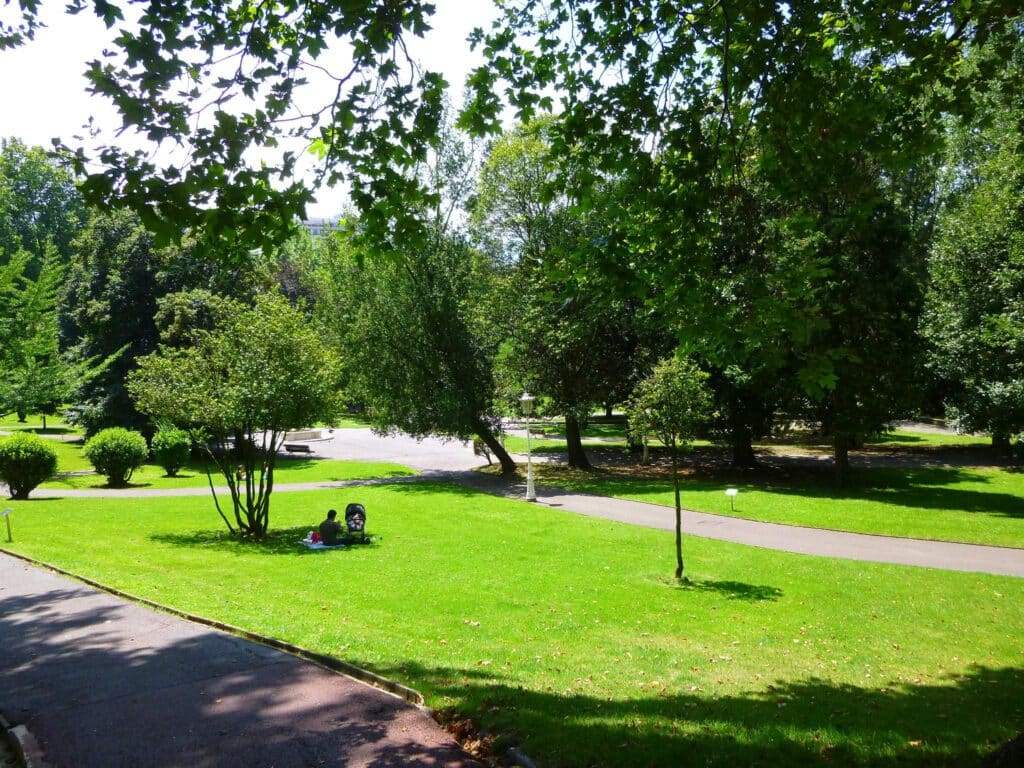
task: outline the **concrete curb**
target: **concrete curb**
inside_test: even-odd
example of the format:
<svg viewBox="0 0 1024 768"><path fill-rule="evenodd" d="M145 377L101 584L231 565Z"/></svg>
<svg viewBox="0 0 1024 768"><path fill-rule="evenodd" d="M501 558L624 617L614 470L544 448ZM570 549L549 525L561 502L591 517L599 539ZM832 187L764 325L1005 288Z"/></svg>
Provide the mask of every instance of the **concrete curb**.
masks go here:
<svg viewBox="0 0 1024 768"><path fill-rule="evenodd" d="M13 726L0 714L0 739L4 739L14 753L18 768L51 768L42 758L43 753L33 734L23 725Z"/></svg>
<svg viewBox="0 0 1024 768"><path fill-rule="evenodd" d="M331 671L347 676L409 702L435 719L433 711L425 706L422 694L412 688L337 658L322 654L273 638L268 637L216 620L192 614L116 589L75 573L51 565L22 554L0 547L0 552L42 568L71 578L107 593L148 607L282 651L311 662ZM46 768L45 764L37 763L31 764L39 768Z"/></svg>

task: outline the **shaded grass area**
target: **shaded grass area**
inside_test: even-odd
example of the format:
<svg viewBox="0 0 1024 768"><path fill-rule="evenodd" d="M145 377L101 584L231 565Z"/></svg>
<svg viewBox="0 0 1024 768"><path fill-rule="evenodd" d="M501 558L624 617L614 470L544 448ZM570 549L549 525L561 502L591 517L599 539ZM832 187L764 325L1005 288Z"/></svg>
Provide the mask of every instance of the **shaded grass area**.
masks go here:
<svg viewBox="0 0 1024 768"><path fill-rule="evenodd" d="M83 435L82 430L69 424L59 415L47 416L45 430L43 426L43 417L39 414L27 415L25 422L18 421L16 414L11 413L0 416L0 431L10 432L19 431L27 431L43 435L63 435L72 434Z"/></svg>
<svg viewBox="0 0 1024 768"><path fill-rule="evenodd" d="M339 417L330 424L319 426L340 429L359 429L370 428L371 424L357 416L353 415L344 415Z"/></svg>
<svg viewBox="0 0 1024 768"><path fill-rule="evenodd" d="M920 432L897 429L867 439L861 451L869 454L881 449L888 451L917 450L942 450L951 448L986 447L992 445L989 437L943 433ZM806 431L794 431L782 437L764 439L754 443L755 450L774 452L779 449L798 449L802 452L832 454L832 445L828 439ZM627 446L625 423L589 424L583 432L583 447L592 449ZM532 438L532 450L542 453L558 453L566 451L565 436L561 426L546 425L542 429L544 434ZM514 453L525 453L527 449L526 437L508 435L504 438L505 448ZM699 447L713 445L709 440L696 440L693 444ZM650 446L662 446L659 440L650 440Z"/></svg>
<svg viewBox="0 0 1024 768"><path fill-rule="evenodd" d="M682 504L686 509L771 522L857 532L1024 548L1024 473L1010 469L970 467L884 467L854 470L848 486L836 487L828 467L748 472L705 466L690 470L682 485ZM671 476L666 468L634 467L582 472L552 465L537 465L538 482L581 492L674 506ZM739 489L732 510L725 490L730 486Z"/></svg>
<svg viewBox="0 0 1024 768"><path fill-rule="evenodd" d="M309 482L324 482L381 477L395 477L417 474L413 470L395 463L346 461L283 456L278 459L274 474L274 484ZM147 464L135 471L129 484L129 488L151 488L160 489L198 487L207 487L209 483L206 472L207 464L195 461L180 470L175 477L168 477L161 466ZM70 489L99 489L108 487L105 477L95 474L55 477L39 487L53 490ZM225 480L216 467L211 467L214 484L219 487L226 485ZM86 460L86 468L92 468Z"/></svg>
<svg viewBox="0 0 1024 768"><path fill-rule="evenodd" d="M666 578L674 566L672 534L581 517L448 486L420 483L275 496L271 517L274 539L251 545L224 536L208 498L14 502L15 549L135 594L347 659L419 688L431 706L467 717L546 766L753 765L975 765L980 755L1024 728L1024 580L812 558L692 538L684 543L691 583L679 585ZM294 543L332 507L354 501L367 505L369 529L382 537L378 544L339 551L311 552ZM75 536L53 537L53 530L74 530Z"/></svg>

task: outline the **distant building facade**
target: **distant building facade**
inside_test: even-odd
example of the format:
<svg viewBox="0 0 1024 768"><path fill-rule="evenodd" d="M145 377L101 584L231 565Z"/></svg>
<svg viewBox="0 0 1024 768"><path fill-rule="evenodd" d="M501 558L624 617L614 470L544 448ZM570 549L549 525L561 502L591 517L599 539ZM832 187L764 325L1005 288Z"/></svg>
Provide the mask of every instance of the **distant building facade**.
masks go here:
<svg viewBox="0 0 1024 768"><path fill-rule="evenodd" d="M314 218L310 219L304 219L301 223L303 228L307 230L312 236L318 236L335 232L340 229L340 220L336 219L322 218Z"/></svg>

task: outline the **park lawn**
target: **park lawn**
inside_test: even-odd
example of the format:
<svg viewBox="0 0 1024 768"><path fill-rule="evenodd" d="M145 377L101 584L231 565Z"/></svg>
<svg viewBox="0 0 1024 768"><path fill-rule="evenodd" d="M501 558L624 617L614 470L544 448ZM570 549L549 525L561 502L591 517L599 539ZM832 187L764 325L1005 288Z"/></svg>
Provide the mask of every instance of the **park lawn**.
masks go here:
<svg viewBox="0 0 1024 768"><path fill-rule="evenodd" d="M383 477L392 477L417 474L414 470L395 463L329 460L325 459L280 457L275 467L274 478L275 485L308 482L326 482ZM129 483L129 488L151 488L155 489L174 488L207 487L209 483L204 464L200 462L193 462L174 477L168 477L162 467L151 463L146 464L135 471ZM99 489L108 487L106 477L95 474L82 475L67 475L53 478L39 487L54 490L69 489ZM213 482L217 487L227 486L223 477L214 467L213 472ZM82 457L88 470L92 466Z"/></svg>
<svg viewBox="0 0 1024 768"><path fill-rule="evenodd" d="M947 448L984 447L991 445L991 438L982 436L921 432L898 429L865 440L868 452L875 448L920 449L931 451ZM832 447L829 441L799 431L783 438L761 440L754 443L755 450L767 450L771 452L789 448L801 453L811 451L831 454ZM627 445L624 424L590 424L583 432L583 444L585 448L602 448L623 447ZM565 436L559 427L554 429L545 437L533 437L531 448L538 453L566 452ZM527 453L527 443L526 438L508 435L504 439L505 448L512 453ZM692 445L699 447L713 445L709 440L695 440ZM663 445L659 440L651 439L648 444L654 448Z"/></svg>
<svg viewBox="0 0 1024 768"><path fill-rule="evenodd" d="M674 566L673 534L583 517L443 485L418 483L275 495L271 515L274 539L249 545L226 536L208 498L42 500L13 503L14 543L3 546L148 599L331 654L416 687L432 707L474 720L504 747L514 745L544 766L866 765L975 766L980 756L1024 728L1024 580L801 556L694 538L684 540L690 584L677 585L667 578ZM369 529L382 537L375 545L338 551L308 551L296 543L327 509L353 501L366 504ZM54 530L74 530L75 536L53 536Z"/></svg>
<svg viewBox="0 0 1024 768"><path fill-rule="evenodd" d="M39 434L74 434L83 435L82 430L65 422L62 416L56 415L46 416L46 429L43 428L43 416L39 414L26 415L26 422L19 422L15 413L10 413L0 417L0 431L6 432L23 431L30 431Z"/></svg>
<svg viewBox="0 0 1024 768"><path fill-rule="evenodd" d="M93 467L82 451L83 444L81 440L68 441L54 439L47 440L47 444L52 446L57 453L58 458L57 473L92 471Z"/></svg>
<svg viewBox="0 0 1024 768"><path fill-rule="evenodd" d="M364 429L371 428L371 424L354 415L344 415L332 421L329 425L325 424L317 425L324 428L343 429Z"/></svg>
<svg viewBox="0 0 1024 768"><path fill-rule="evenodd" d="M921 447L929 448L946 447L975 446L983 447L991 445L991 437L961 434L955 434L911 431L901 429L897 429L866 440L866 445Z"/></svg>
<svg viewBox="0 0 1024 768"><path fill-rule="evenodd" d="M1024 471L998 468L921 467L857 469L852 472L852 481L845 489L833 485L827 472L812 480L805 473L797 478L734 475L724 470L721 478L684 477L681 486L681 502L685 509L778 523L855 532L1024 548ZM656 476L604 470L582 472L545 464L536 466L538 482L578 492L629 499L674 507L674 493L668 472ZM732 511L725 490L730 486L739 489Z"/></svg>

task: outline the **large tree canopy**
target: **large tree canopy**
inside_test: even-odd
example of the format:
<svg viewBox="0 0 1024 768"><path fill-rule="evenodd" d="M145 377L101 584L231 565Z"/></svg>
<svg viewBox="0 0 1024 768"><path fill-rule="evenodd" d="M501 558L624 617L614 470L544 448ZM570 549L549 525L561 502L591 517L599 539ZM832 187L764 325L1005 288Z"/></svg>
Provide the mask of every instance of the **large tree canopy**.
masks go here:
<svg viewBox="0 0 1024 768"><path fill-rule="evenodd" d="M49 246L53 247L60 262L67 263L72 253L72 242L86 224L87 212L71 173L59 165L39 147L27 147L20 139L0 139L0 262L5 262L21 249L29 254L28 276L33 279L37 276Z"/></svg>
<svg viewBox="0 0 1024 768"><path fill-rule="evenodd" d="M86 179L83 189L91 203L132 208L150 230L165 237L177 237L185 225L230 245L270 247L292 228L314 193L296 175L296 149L314 148L322 159L315 182L349 183L353 200L362 212L367 232L387 245L418 234L417 223L406 215L406 205L424 194L414 175L403 172L423 157L436 132L445 82L437 73L420 71L408 55L402 37L425 34L434 5L418 0L363 0L319 3L198 0L140 5L123 0L72 0L68 13L92 11L117 33L101 59L89 63L87 73L92 92L113 102L124 124L116 139L97 149L76 147L75 163ZM0 28L0 48L29 43L38 22L39 1L20 0L24 23Z"/></svg>
<svg viewBox="0 0 1024 768"><path fill-rule="evenodd" d="M475 97L463 113L463 123L481 132L493 127L504 97L524 116L558 105L549 143L562 174L554 183L583 212L601 204L610 223L607 248L598 262L608 284L621 295L636 295L657 284L662 308L677 319L681 341L742 387L728 386L749 403L733 427L751 431L773 397L768 385L781 369L792 371L806 398L831 411L837 429L836 455L841 467L849 439L875 428L904 405L904 383L880 394L871 379L894 379L908 364L904 340L916 321L921 250L915 247L900 180L939 145L942 111L970 106L964 96L975 72L961 68L964 47L988 39L1013 9L996 4L819 1L769 4L747 0L713 3L629 3L520 0L503 4L504 14L489 32L476 34L489 61L470 78ZM612 177L622 181L617 201L597 195Z"/></svg>
<svg viewBox="0 0 1024 768"><path fill-rule="evenodd" d="M1024 109L1024 44L1020 44L1000 76L978 94L979 108L976 120L952 123L942 186L943 202L929 265L931 279L922 329L931 346L931 368L950 394L947 408L962 429L991 432L995 446L1006 448L1011 438L1024 430L1024 196L1024 132L1020 119ZM1009 33L1019 40L1021 25L1010 26ZM990 51L980 50L979 59L993 55Z"/></svg>
<svg viewBox="0 0 1024 768"><path fill-rule="evenodd" d="M176 348L164 347L138 361L138 366L129 376L128 387L139 408L156 420L189 430L216 463L230 490L234 526L221 507L211 477L210 484L217 508L229 530L259 539L267 533L277 455L288 431L335 419L340 399L338 358L301 314L290 307L281 296L260 296L253 307L223 304L212 330L196 330L190 346Z"/></svg>

